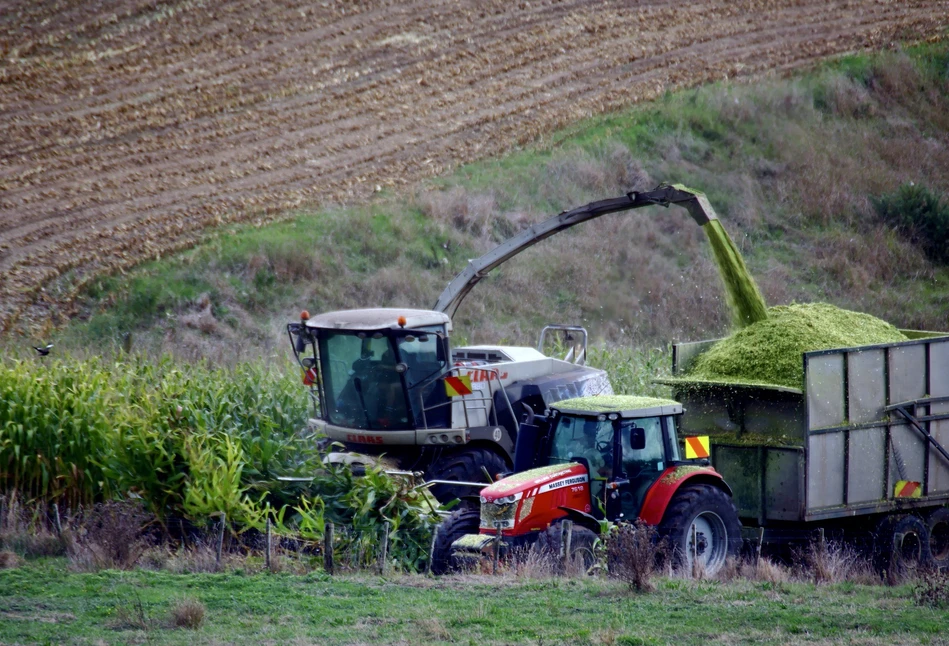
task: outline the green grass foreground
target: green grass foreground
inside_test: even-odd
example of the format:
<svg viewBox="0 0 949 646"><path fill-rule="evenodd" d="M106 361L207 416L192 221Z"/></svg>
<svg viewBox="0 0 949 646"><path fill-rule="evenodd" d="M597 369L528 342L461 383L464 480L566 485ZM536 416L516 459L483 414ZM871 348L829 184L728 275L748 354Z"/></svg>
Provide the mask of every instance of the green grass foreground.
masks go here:
<svg viewBox="0 0 949 646"><path fill-rule="evenodd" d="M47 559L0 572L0 642L7 644L42 643L91 644L212 644L227 643L324 644L642 644L949 644L949 611L915 606L911 586L891 588L844 583L822 586L800 583L771 583L742 580L725 583L658 578L655 593L631 595L622 584L595 578L530 579L480 576L429 578L415 575L329 577L319 572L303 576L231 573L186 575L147 571L106 571L94 574L68 573L63 559ZM206 618L197 630L171 627L171 606L185 598L198 599L206 608Z"/></svg>

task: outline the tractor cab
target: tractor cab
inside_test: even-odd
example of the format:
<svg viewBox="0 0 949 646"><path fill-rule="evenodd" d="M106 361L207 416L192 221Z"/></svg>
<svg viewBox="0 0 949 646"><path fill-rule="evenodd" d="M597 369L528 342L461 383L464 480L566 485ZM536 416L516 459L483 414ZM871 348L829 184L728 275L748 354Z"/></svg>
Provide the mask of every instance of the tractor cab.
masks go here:
<svg viewBox="0 0 949 646"><path fill-rule="evenodd" d="M682 406L675 401L641 397L615 396L578 398L552 405L550 420L551 428L547 445L548 464L581 463L589 474L590 514L599 519L606 517L612 520L637 517L647 490L670 465L681 461L674 417L682 412Z"/></svg>

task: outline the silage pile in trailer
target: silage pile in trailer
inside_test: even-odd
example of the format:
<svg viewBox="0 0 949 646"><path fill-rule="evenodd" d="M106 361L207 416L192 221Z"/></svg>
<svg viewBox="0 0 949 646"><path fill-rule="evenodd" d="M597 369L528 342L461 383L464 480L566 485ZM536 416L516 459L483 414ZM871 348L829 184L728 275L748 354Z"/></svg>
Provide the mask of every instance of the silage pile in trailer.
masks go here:
<svg viewBox="0 0 949 646"><path fill-rule="evenodd" d="M871 315L846 310L824 303L814 303L769 307L767 318L746 327L716 344L697 359L681 381L757 384L782 386L798 389L803 388L803 370L802 353L811 351L895 342L908 340L897 328Z"/></svg>

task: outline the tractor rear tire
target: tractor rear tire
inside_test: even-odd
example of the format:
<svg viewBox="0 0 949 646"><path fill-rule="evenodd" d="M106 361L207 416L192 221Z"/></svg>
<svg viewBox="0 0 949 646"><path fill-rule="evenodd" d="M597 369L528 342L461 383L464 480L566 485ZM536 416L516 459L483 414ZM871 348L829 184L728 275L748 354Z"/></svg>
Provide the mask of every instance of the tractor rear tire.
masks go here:
<svg viewBox="0 0 949 646"><path fill-rule="evenodd" d="M565 562L562 555L562 549L563 521L555 521L544 531L540 533L533 547L535 553L542 555L551 560L554 573L577 571L587 574L596 562L595 545L598 539L597 533L574 523L570 543L570 552L569 559Z"/></svg>
<svg viewBox="0 0 949 646"><path fill-rule="evenodd" d="M462 562L452 556L451 545L457 540L467 534L479 534L480 522L480 510L464 507L453 512L437 526L437 536L435 540L432 556L431 572L436 575L440 575L460 571L462 567Z"/></svg>
<svg viewBox="0 0 949 646"><path fill-rule="evenodd" d="M508 471L509 467L501 455L483 447L472 447L444 454L431 465L426 473L426 480L441 480L484 483L485 488L491 484L486 478L483 466L493 479L499 473ZM477 488L468 486L439 484L432 487L431 491L437 500L443 504L460 498L461 506L480 510L480 503L476 501L480 492Z"/></svg>
<svg viewBox="0 0 949 646"><path fill-rule="evenodd" d="M935 566L941 570L945 570L949 569L949 508L945 507L940 507L931 512L927 518L927 522L929 533L930 552Z"/></svg>
<svg viewBox="0 0 949 646"><path fill-rule="evenodd" d="M715 576L729 557L737 558L742 544L740 523L734 502L727 493L711 484L694 484L684 486L677 491L670 502L658 527L659 536L666 541L670 550L673 566L694 575ZM692 562L697 556L697 563Z"/></svg>

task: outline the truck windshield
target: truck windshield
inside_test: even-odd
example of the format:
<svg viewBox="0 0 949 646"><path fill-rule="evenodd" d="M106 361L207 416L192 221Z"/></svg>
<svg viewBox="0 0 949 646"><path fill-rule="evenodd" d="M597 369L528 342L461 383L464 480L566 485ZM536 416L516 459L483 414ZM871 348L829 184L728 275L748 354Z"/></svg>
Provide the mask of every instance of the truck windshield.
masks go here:
<svg viewBox="0 0 949 646"><path fill-rule="evenodd" d="M332 424L359 429L409 429L413 427L407 406L401 375L396 369L397 361L392 339L381 333L327 332L320 335L320 358L326 398L326 420Z"/></svg>

